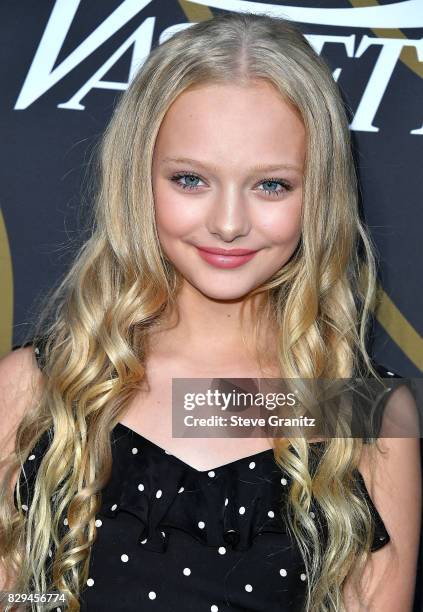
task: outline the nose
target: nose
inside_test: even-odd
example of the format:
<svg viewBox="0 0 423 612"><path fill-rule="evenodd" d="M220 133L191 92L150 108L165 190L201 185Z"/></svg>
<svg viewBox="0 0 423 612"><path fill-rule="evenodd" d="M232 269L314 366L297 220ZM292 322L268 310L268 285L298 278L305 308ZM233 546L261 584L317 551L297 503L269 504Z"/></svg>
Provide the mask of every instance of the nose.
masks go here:
<svg viewBox="0 0 423 612"><path fill-rule="evenodd" d="M239 237L245 236L250 232L251 226L251 222L246 199L235 185L227 188L222 189L212 203L210 211L207 221L207 226L210 233L216 236L225 242L231 242Z"/></svg>

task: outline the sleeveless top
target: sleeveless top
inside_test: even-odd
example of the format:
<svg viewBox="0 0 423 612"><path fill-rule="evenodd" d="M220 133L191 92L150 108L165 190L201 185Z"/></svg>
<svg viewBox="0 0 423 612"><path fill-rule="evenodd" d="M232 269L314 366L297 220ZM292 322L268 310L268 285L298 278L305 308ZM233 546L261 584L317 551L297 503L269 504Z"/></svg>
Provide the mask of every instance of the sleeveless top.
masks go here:
<svg viewBox="0 0 423 612"><path fill-rule="evenodd" d="M299 550L288 532L281 508L289 490L291 477L277 465L271 448L227 463L211 470L199 471L122 423L118 423L111 433L113 464L111 478L102 492L102 504L95 521L97 532L91 555L89 577L80 597L81 612L104 610L136 612L299 612L305 600L307 577ZM28 511L38 467L51 440L48 430L40 439L24 463L25 480L18 479L24 512ZM382 519L370 497L361 473L356 469L357 492L367 501L374 521L374 536L371 551L376 551L389 542L390 538ZM324 539L327 532L317 504L312 504L310 514ZM38 366L43 367L42 340L33 343ZM374 363L381 377L402 378ZM324 442L310 443L319 454ZM62 530L66 530L67 519L62 517Z"/></svg>

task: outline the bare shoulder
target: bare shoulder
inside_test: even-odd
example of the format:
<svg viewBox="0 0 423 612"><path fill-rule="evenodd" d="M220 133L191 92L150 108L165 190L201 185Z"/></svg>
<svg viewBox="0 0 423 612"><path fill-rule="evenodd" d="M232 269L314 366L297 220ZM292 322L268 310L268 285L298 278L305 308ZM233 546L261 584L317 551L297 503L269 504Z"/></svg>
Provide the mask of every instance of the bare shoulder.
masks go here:
<svg viewBox="0 0 423 612"><path fill-rule="evenodd" d="M391 437L420 437L420 413L422 406L417 404L416 398L406 382L399 381L389 395L384 410L382 423L381 436L386 438Z"/></svg>
<svg viewBox="0 0 423 612"><path fill-rule="evenodd" d="M400 384L390 394L385 406L380 433L377 445L370 445L363 451L360 467L370 493L381 510L382 517L387 523L387 528L391 527L393 544L397 550L407 546L408 550L414 549L419 536L422 490L421 455L419 412L416 399L406 384Z"/></svg>
<svg viewBox="0 0 423 612"><path fill-rule="evenodd" d="M418 407L413 394L407 386L401 384L390 394L385 407L380 436L376 445L365 445L360 462L359 467L370 495L381 517L390 536L390 541L383 547L371 554L365 576L365 598L371 610L383 610L390 612L402 610L411 612L413 604L421 526L422 500L421 447L418 433L419 421ZM347 612L356 612L352 599L348 601ZM408 432L407 437L399 437L401 431L404 436Z"/></svg>
<svg viewBox="0 0 423 612"><path fill-rule="evenodd" d="M25 413L38 397L42 389L44 377L37 365L32 346L15 349L0 359L0 445L2 458L13 450L16 430Z"/></svg>
<svg viewBox="0 0 423 612"><path fill-rule="evenodd" d="M14 450L17 429L25 413L33 404L42 388L43 382L43 375L37 364L32 346L15 349L0 359L0 479L3 480L8 468L8 462L2 461L9 457ZM6 589L10 586L6 581L5 568L0 566L0 584L2 589ZM15 469L10 484L12 488L11 495L16 484L18 473Z"/></svg>

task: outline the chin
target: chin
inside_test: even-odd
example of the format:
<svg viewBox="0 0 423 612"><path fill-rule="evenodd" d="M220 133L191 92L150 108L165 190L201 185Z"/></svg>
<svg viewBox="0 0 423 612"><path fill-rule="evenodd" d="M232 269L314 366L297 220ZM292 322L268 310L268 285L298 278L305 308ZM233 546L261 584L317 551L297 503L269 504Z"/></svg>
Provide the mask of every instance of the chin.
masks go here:
<svg viewBox="0 0 423 612"><path fill-rule="evenodd" d="M235 282L229 280L226 282L221 282L215 285L212 283L206 284L203 277L202 282L197 283L192 281L188 281L194 288L208 298L216 300L240 300L246 296L251 291L256 287L253 286L241 286L237 287Z"/></svg>

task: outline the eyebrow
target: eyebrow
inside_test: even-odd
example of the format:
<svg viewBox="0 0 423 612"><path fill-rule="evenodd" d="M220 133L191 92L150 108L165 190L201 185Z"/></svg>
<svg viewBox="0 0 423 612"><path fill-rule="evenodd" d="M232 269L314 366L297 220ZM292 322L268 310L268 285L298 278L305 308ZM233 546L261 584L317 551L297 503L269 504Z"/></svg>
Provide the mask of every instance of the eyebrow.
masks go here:
<svg viewBox="0 0 423 612"><path fill-rule="evenodd" d="M298 172L302 172L302 168L298 166L291 164L281 163L279 164L273 164L269 165L259 164L250 168L249 167L249 172L270 172L279 170L283 169L290 170L294 170ZM161 160L162 163L166 163L170 162L175 163L185 163L198 166L204 169L215 169L215 166L210 166L207 164L198 160L193 159L184 157L175 158L171 157L166 157Z"/></svg>

